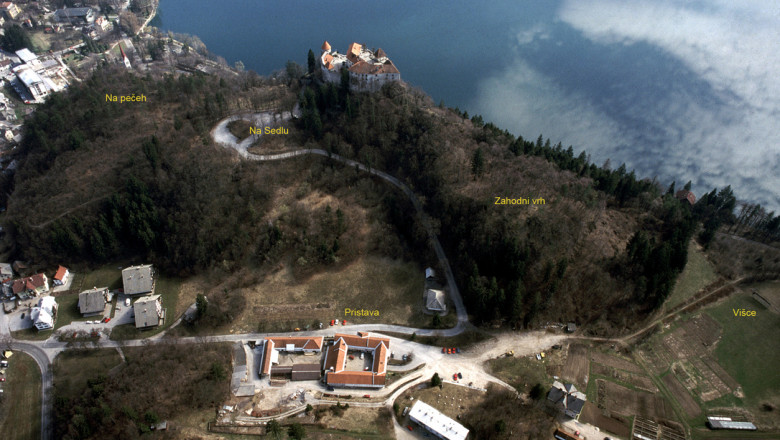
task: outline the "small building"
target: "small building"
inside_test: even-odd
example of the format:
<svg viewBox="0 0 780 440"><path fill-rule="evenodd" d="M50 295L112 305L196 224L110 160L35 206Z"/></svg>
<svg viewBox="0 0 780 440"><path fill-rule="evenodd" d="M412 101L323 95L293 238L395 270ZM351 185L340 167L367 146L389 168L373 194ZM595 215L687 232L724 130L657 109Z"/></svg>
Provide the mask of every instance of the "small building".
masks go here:
<svg viewBox="0 0 780 440"><path fill-rule="evenodd" d="M151 295L142 297L136 300L134 304L134 313L135 325L137 329L143 329L157 326L163 323L164 317L164 313L162 309L160 295Z"/></svg>
<svg viewBox="0 0 780 440"><path fill-rule="evenodd" d="M29 277L18 279L13 281L12 290L13 294L17 295L21 298L25 298L31 296L37 296L46 292L49 290L48 280L45 274L39 273Z"/></svg>
<svg viewBox="0 0 780 440"><path fill-rule="evenodd" d="M459 423L443 414L431 406L420 400L417 400L408 413L410 419L437 437L446 440L464 440L468 437L469 430Z"/></svg>
<svg viewBox="0 0 780 440"><path fill-rule="evenodd" d="M96 17L93 9L89 7L83 7L79 8L65 8L57 10L54 14L57 21L74 25L81 24L90 24L94 22Z"/></svg>
<svg viewBox="0 0 780 440"><path fill-rule="evenodd" d="M292 366L291 375L291 380L294 381L315 380L319 380L321 376L321 368L319 364L296 364Z"/></svg>
<svg viewBox="0 0 780 440"><path fill-rule="evenodd" d="M696 197L694 193L689 190L684 190L684 189L676 192L675 197L682 202L686 202L689 206L693 206L696 201Z"/></svg>
<svg viewBox="0 0 780 440"><path fill-rule="evenodd" d="M548 401L552 403L555 407L563 411L565 415L574 419L578 418L587 398L584 393L578 391L573 384L568 384L564 385L556 380L548 395Z"/></svg>
<svg viewBox="0 0 780 440"><path fill-rule="evenodd" d="M13 262L12 266L13 270L21 276L25 275L29 269L29 267L26 263L19 260L17 260Z"/></svg>
<svg viewBox="0 0 780 440"><path fill-rule="evenodd" d="M136 295L154 294L155 284L155 273L152 265L143 265L133 266L123 269L122 274L124 293L131 296Z"/></svg>
<svg viewBox="0 0 780 440"><path fill-rule="evenodd" d="M575 332L577 327L575 323L571 322L569 323L568 323L566 327L566 331L569 333L571 333Z"/></svg>
<svg viewBox="0 0 780 440"><path fill-rule="evenodd" d="M33 321L34 325L39 331L51 329L53 328L58 306L54 297L47 296L41 298L38 303L38 306L34 307L31 312L30 317Z"/></svg>
<svg viewBox="0 0 780 440"><path fill-rule="evenodd" d="M425 298L426 308L430 311L439 312L443 312L447 310L446 305L446 301L445 294L442 290L434 289L427 289Z"/></svg>
<svg viewBox="0 0 780 440"><path fill-rule="evenodd" d="M70 275L69 270L65 267L60 265L57 270L53 279L53 284L59 286L66 284L69 276Z"/></svg>
<svg viewBox="0 0 780 440"><path fill-rule="evenodd" d="M5 280L13 277L13 272L12 265L8 263L0 263L0 280Z"/></svg>
<svg viewBox="0 0 780 440"><path fill-rule="evenodd" d="M728 430L748 430L753 431L757 430L756 426L753 423L744 421L733 421L731 417L711 416L707 416L707 425L710 429L717 430L721 429Z"/></svg>
<svg viewBox="0 0 780 440"><path fill-rule="evenodd" d="M88 290L79 293L79 298L78 305L80 313L84 316L90 316L100 314L104 312L108 297L108 287L102 287L100 288L95 288Z"/></svg>
<svg viewBox="0 0 780 440"><path fill-rule="evenodd" d="M434 280L436 275L434 269L430 267L429 267L425 269L425 279L428 280Z"/></svg>
<svg viewBox="0 0 780 440"><path fill-rule="evenodd" d="M4 2L0 4L0 10L5 18L12 19L16 18L21 12L21 10L15 3L11 2Z"/></svg>

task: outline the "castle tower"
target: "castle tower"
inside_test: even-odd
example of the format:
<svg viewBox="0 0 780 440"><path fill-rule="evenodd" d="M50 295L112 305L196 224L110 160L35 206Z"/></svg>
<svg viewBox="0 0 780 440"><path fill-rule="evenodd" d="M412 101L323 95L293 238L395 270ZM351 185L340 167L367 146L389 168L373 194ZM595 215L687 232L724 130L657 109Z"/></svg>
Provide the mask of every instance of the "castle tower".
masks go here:
<svg viewBox="0 0 780 440"><path fill-rule="evenodd" d="M330 52L331 50L331 45L326 41L325 40L321 48L323 52Z"/></svg>

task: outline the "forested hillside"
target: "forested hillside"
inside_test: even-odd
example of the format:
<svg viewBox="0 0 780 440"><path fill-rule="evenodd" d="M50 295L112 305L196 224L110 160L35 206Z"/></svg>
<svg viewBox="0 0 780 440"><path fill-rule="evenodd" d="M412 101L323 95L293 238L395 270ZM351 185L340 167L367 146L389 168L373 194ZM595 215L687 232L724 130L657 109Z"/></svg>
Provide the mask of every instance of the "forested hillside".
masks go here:
<svg viewBox="0 0 780 440"><path fill-rule="evenodd" d="M195 76L140 78L115 69L100 69L86 82L52 98L27 122L17 175L4 183L8 209L4 221L15 247L15 256L43 265L64 262L93 266L119 259L145 259L171 274L186 275L215 266L230 271L249 265L274 264L282 259L306 262L295 267L309 273L351 258L363 234L350 216L329 207L285 210L268 215L274 209L271 183L294 180L307 167L306 180L325 189L353 187L359 175L325 159L297 162L297 171L245 162L210 140L209 130L222 116L272 106L289 108L298 94L304 114L285 145L323 148L388 172L407 182L422 198L427 212L435 222L470 312L478 323L536 327L549 321L573 321L602 333L634 326L667 296L686 261L687 244L701 223L709 225L733 222L734 197L728 188L708 196L695 212L653 181L638 178L624 167L596 166L586 157L540 136L531 142L457 110L435 106L425 94L396 83L375 94L352 94L346 86L310 84L299 94L296 80L285 86L249 74L234 78ZM378 196L380 215L393 223L403 242L411 243L417 256L430 255L429 243L406 198L389 188ZM105 100L105 94L126 95L145 95L148 101L119 104ZM538 200L538 204L498 205L495 198Z"/></svg>
<svg viewBox="0 0 780 440"><path fill-rule="evenodd" d="M359 160L407 181L425 199L427 212L439 223L440 235L470 311L478 322L519 326L535 326L549 321L587 323L602 332L634 326L667 297L687 259L687 245L702 218L716 218L727 222L734 200L729 188L712 197L714 207L699 215L654 181L638 178L622 164L614 170L607 164L601 167L590 162L585 152L575 156L572 147L554 146L540 135L534 142L515 136L475 116L434 105L428 97L403 85L386 86L380 94L349 95L346 85L329 84L310 87L301 100L304 115L301 122L313 141L330 151ZM496 198L528 198L528 205L496 205ZM543 198L544 204L533 204Z"/></svg>

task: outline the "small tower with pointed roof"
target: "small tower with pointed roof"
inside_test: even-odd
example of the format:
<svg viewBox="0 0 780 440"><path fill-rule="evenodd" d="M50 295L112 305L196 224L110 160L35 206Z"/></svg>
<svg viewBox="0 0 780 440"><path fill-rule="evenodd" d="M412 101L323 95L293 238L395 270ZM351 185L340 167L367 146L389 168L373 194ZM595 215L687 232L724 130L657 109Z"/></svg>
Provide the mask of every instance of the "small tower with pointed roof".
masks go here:
<svg viewBox="0 0 780 440"><path fill-rule="evenodd" d="M120 41L119 46L120 50L123 60L123 62L126 68L129 69L131 68L131 64L129 59L123 50L121 43Z"/></svg>

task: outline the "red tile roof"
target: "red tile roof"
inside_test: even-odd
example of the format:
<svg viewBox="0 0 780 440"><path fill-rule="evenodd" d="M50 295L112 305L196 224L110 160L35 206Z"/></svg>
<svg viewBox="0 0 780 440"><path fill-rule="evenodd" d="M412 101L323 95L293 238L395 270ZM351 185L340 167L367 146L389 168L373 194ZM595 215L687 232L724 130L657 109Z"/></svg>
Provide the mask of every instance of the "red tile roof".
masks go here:
<svg viewBox="0 0 780 440"><path fill-rule="evenodd" d="M372 370L375 374L385 374L386 370L387 348L384 343L380 343L374 353L374 360Z"/></svg>
<svg viewBox="0 0 780 440"><path fill-rule="evenodd" d="M262 370L262 374L269 374L271 367L271 355L275 345L273 340L268 339L266 341L264 353Z"/></svg>
<svg viewBox="0 0 780 440"><path fill-rule="evenodd" d="M340 372L344 370L345 364L345 360L347 353L347 345L341 338L336 343L328 348L323 368L324 370L329 371L332 367L334 372Z"/></svg>
<svg viewBox="0 0 780 440"><path fill-rule="evenodd" d="M54 280L63 281L65 276L67 271L68 273L68 269L60 265L54 277Z"/></svg>
<svg viewBox="0 0 780 440"><path fill-rule="evenodd" d="M362 47L360 44L354 42L350 44L350 45L347 52L347 58L354 63L354 62L358 62L360 53L361 53Z"/></svg>
<svg viewBox="0 0 780 440"><path fill-rule="evenodd" d="M323 51L327 51L331 50L331 45L326 41L325 40L321 48Z"/></svg>
<svg viewBox="0 0 780 440"><path fill-rule="evenodd" d="M353 371L344 371L339 373L327 373L327 384L332 385L384 385L386 378L385 374L380 375L376 375L372 372L366 371L357 372Z"/></svg>
<svg viewBox="0 0 780 440"><path fill-rule="evenodd" d="M296 349L314 350L312 349L321 350L323 343L323 336L318 337L279 337L267 338L267 340L272 340L280 349L288 344L293 344Z"/></svg>
<svg viewBox="0 0 780 440"><path fill-rule="evenodd" d="M25 290L35 290L40 287L44 286L46 282L44 273L39 273L29 277L15 280L12 289L14 294L17 294Z"/></svg>
<svg viewBox="0 0 780 440"><path fill-rule="evenodd" d="M388 349L391 341L387 338L381 338L371 337L366 333L364 333L365 336L352 335L342 334L335 334L333 338L337 339L342 337L349 347L376 348L379 344L384 343Z"/></svg>
<svg viewBox="0 0 780 440"><path fill-rule="evenodd" d="M680 199L681 200L686 200L692 205L694 205L696 201L696 197L695 197L694 193L688 190L680 190L675 194L676 198Z"/></svg>
<svg viewBox="0 0 780 440"><path fill-rule="evenodd" d="M383 49L379 48L376 52L375 54L376 58L380 58L387 57L387 55Z"/></svg>
<svg viewBox="0 0 780 440"><path fill-rule="evenodd" d="M393 63L389 60L381 64L373 64L360 60L351 66L348 70L353 73L358 74L377 74L396 73L400 73Z"/></svg>

